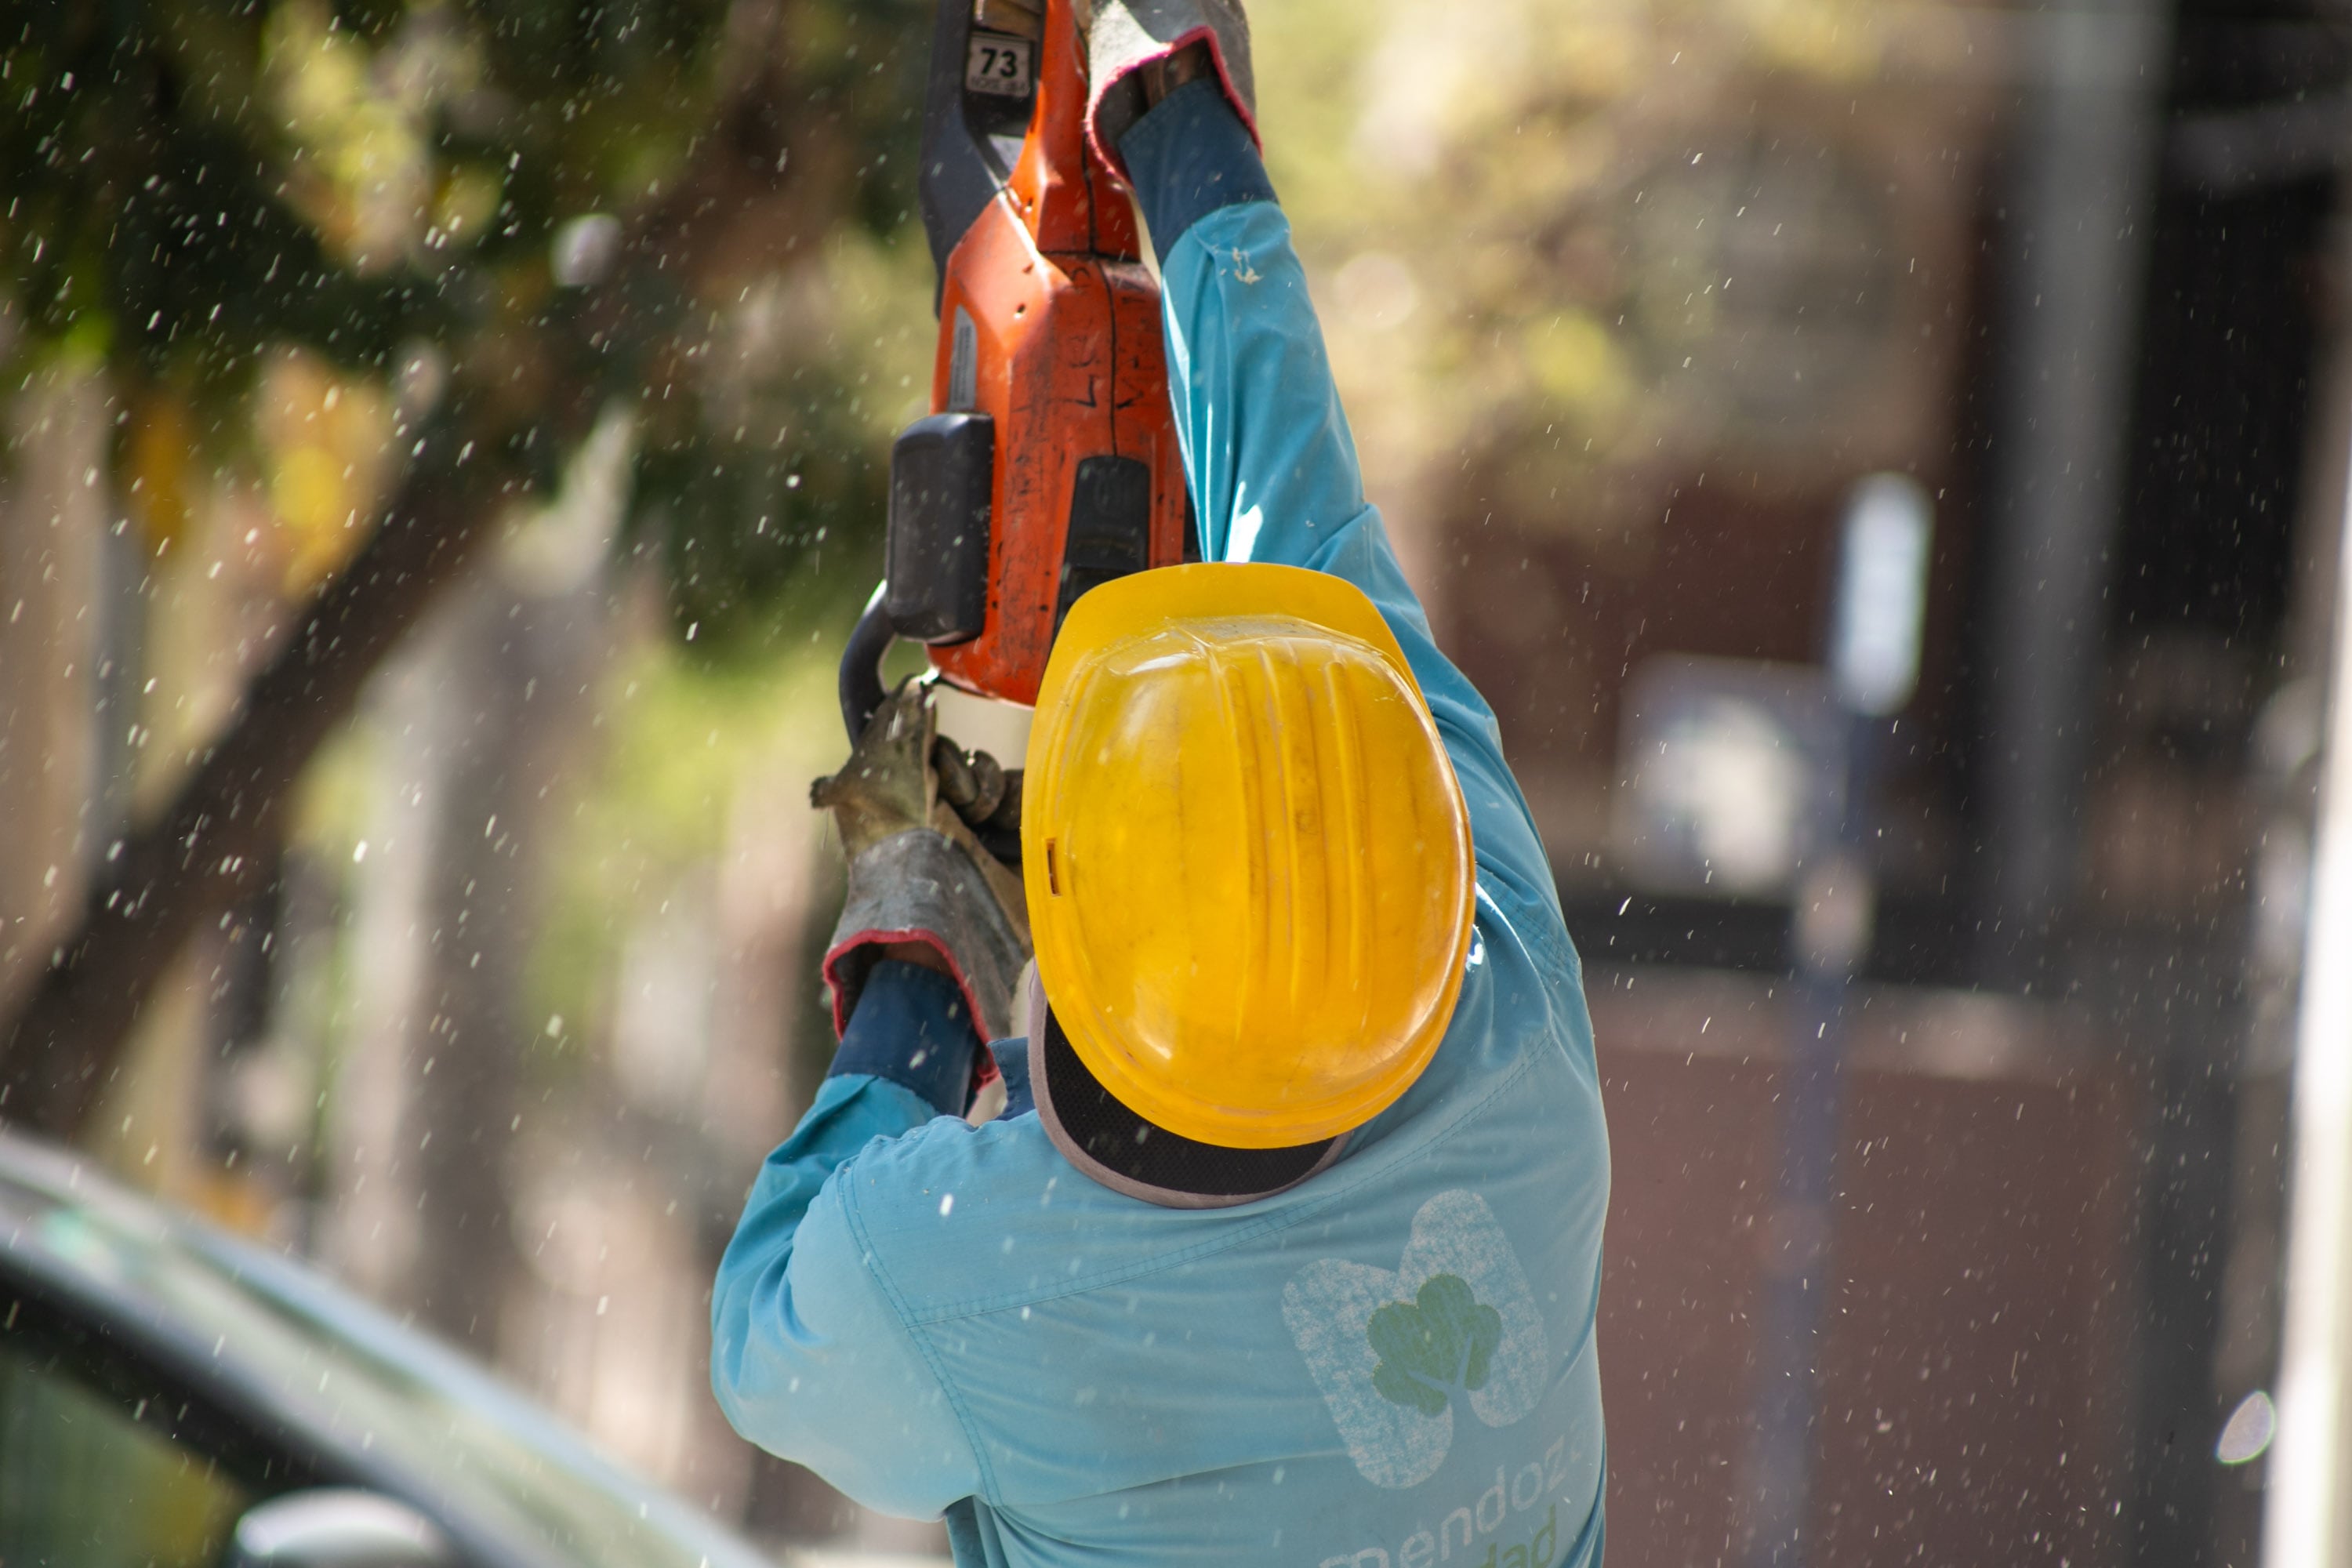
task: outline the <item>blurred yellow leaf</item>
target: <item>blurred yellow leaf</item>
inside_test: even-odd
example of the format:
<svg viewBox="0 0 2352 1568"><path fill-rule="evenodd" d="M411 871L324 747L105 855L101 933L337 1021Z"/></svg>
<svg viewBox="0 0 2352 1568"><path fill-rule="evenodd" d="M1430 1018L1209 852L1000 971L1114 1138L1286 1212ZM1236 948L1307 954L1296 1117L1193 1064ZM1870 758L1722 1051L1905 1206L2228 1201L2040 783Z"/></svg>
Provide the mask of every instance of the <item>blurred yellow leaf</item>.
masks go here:
<svg viewBox="0 0 2352 1568"><path fill-rule="evenodd" d="M161 552L184 537L191 512L189 488L194 435L193 421L186 403L174 393L158 392L141 399L133 408L127 441L130 490L151 547Z"/></svg>
<svg viewBox="0 0 2352 1568"><path fill-rule="evenodd" d="M465 167L451 172L443 178L435 205L426 243L470 243L483 231L498 210L505 187L496 176L477 167Z"/></svg>
<svg viewBox="0 0 2352 1568"><path fill-rule="evenodd" d="M267 485L289 596L305 595L339 570L363 540L380 505L391 469L393 410L383 390L368 382L344 379L320 359L289 353L273 363L265 377L258 422Z"/></svg>
<svg viewBox="0 0 2352 1568"><path fill-rule="evenodd" d="M271 499L281 521L298 535L321 533L341 524L351 510L340 462L325 448L307 444L281 456L271 477Z"/></svg>

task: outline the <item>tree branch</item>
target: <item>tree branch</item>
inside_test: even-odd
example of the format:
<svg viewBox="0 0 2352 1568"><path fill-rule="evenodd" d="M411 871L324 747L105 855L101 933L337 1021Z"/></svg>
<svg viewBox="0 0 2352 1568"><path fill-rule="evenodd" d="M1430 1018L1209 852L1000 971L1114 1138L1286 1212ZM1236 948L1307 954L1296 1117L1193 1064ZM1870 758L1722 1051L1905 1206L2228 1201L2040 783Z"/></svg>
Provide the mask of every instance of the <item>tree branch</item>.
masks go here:
<svg viewBox="0 0 2352 1568"><path fill-rule="evenodd" d="M117 1072L133 1026L174 957L203 920L252 893L274 858L291 788L322 741L347 717L377 664L478 552L511 494L496 472L434 464L413 470L375 533L316 602L248 689L241 712L160 819L123 840L95 880L80 920L0 1037L0 1117L60 1138L78 1132Z"/></svg>
<svg viewBox="0 0 2352 1568"><path fill-rule="evenodd" d="M785 193L809 185L806 169L786 173L785 143L813 128L794 121L780 7L771 0L738 0L730 18L730 72L709 127L667 197L648 204L630 223L618 275L564 311L481 344L478 363L459 346L451 402L470 410L469 430L437 433L391 502L383 523L251 684L237 717L158 821L131 834L99 869L79 923L11 1017L0 1021L0 1118L66 1139L79 1133L118 1072L133 1027L175 955L201 924L250 894L274 861L290 790L321 742L349 715L377 664L465 568L529 485L513 458L529 428L543 454L569 453L616 384L633 384L657 353L684 300L776 260L809 217ZM460 469L449 455L470 437L482 455Z"/></svg>

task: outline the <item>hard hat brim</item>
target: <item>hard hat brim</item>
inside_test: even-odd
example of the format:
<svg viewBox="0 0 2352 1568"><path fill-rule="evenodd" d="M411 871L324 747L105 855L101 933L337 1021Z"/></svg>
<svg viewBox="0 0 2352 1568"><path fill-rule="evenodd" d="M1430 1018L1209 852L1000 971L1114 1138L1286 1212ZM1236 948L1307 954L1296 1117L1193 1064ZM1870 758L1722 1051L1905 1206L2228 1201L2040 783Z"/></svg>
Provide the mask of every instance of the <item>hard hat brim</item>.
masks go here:
<svg viewBox="0 0 2352 1568"><path fill-rule="evenodd" d="M1033 968L1028 982L1027 1069L1033 1101L1049 1140L1070 1163L1097 1183L1129 1196L1167 1207L1215 1208L1234 1206L1269 1197L1301 1184L1335 1163L1349 1143L1349 1132L1303 1144L1270 1149L1245 1149L1200 1142L1153 1123L1127 1106L1090 1074L1047 1005Z"/></svg>

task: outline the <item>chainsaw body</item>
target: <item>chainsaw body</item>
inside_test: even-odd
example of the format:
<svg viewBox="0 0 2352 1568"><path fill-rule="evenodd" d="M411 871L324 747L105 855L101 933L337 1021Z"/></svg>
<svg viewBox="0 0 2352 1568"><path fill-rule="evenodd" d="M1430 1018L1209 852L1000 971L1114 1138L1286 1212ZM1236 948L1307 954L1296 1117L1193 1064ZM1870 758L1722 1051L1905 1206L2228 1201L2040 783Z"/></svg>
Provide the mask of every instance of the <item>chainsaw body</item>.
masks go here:
<svg viewBox="0 0 2352 1568"><path fill-rule="evenodd" d="M1124 195L1086 142L1084 47L1067 0L1037 0L1039 10L1001 0L941 0L924 129L923 211L939 271L939 334L929 417L908 428L893 447L886 584L876 609L891 634L926 643L933 667L964 690L1033 704L1059 622L1080 594L1111 577L1186 559L1191 529L1183 469L1169 396L1158 286L1140 260L1139 232Z"/></svg>

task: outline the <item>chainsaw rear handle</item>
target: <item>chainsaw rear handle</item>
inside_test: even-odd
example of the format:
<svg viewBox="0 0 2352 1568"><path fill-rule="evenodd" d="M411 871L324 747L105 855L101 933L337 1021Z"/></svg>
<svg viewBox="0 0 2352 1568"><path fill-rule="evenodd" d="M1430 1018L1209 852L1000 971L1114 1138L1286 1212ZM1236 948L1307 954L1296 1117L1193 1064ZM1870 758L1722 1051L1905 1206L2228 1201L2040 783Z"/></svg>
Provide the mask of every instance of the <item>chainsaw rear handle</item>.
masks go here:
<svg viewBox="0 0 2352 1568"><path fill-rule="evenodd" d="M877 585L852 631L839 666L836 693L850 744L856 745L887 696L879 668L897 637L886 608L887 583Z"/></svg>

